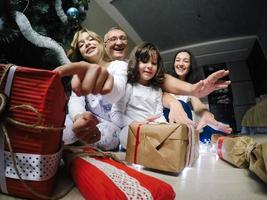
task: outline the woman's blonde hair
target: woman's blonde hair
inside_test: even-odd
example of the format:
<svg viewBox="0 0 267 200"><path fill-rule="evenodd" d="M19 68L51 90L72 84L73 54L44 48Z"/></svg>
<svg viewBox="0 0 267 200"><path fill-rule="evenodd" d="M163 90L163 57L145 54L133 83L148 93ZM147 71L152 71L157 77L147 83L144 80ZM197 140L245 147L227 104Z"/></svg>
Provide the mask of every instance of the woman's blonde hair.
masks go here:
<svg viewBox="0 0 267 200"><path fill-rule="evenodd" d="M111 60L108 56L105 50L103 39L96 33L87 29L88 28L81 28L80 30L76 32L71 43L70 48L67 53L67 55L73 63L74 62L85 60L86 61L82 56L79 49L78 44L80 35L85 32L88 33L89 37L91 37L98 42L99 42L99 49L100 57L99 62L103 61L106 62L110 62Z"/></svg>

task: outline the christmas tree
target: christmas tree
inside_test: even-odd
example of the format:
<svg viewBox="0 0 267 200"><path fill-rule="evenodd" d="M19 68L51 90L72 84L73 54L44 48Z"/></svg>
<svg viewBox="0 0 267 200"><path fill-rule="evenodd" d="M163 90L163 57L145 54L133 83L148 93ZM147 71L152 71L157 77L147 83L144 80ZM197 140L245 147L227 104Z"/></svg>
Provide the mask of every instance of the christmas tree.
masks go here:
<svg viewBox="0 0 267 200"><path fill-rule="evenodd" d="M89 4L89 0L55 0L51 1L43 0L0 0L0 63L12 63L17 65L47 69L52 69L69 61L65 54L65 51L68 47L75 31L80 28L81 22L85 19Z"/></svg>

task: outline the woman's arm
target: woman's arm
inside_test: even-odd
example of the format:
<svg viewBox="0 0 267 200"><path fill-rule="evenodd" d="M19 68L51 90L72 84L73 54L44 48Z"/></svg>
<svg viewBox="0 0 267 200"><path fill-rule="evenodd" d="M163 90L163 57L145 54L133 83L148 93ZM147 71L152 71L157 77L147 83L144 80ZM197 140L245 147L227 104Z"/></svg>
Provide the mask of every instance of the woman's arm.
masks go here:
<svg viewBox="0 0 267 200"><path fill-rule="evenodd" d="M209 111L207 106L203 103L202 103L200 99L196 97L191 97L191 101L192 105L194 111L197 115L202 116L203 113Z"/></svg>
<svg viewBox="0 0 267 200"><path fill-rule="evenodd" d="M163 90L164 91L175 94L180 95L190 95L192 92L193 88L192 84L179 80L179 79L172 76L168 74L165 74L164 77L164 81L162 86Z"/></svg>
<svg viewBox="0 0 267 200"><path fill-rule="evenodd" d="M165 74L164 81L163 85L162 86L163 90L167 92L180 95L193 96L199 97L199 98L207 96L207 95L216 90L228 87L230 83L230 81L226 81L220 80L219 79L229 74L229 70L220 70L216 72L215 72L207 77L206 79L202 80L195 84L191 84L180 80L168 74Z"/></svg>

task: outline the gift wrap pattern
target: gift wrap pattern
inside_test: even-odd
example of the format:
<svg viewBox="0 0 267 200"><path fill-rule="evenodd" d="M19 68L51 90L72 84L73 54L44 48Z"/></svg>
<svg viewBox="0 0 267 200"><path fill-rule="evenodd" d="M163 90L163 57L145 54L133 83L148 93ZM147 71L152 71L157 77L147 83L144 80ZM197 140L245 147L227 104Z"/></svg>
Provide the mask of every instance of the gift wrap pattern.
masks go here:
<svg viewBox="0 0 267 200"><path fill-rule="evenodd" d="M7 65L0 65L0 76L3 80L1 87L1 92L8 96L8 106L5 112L1 114L1 123L5 128L14 152L13 156L16 160L16 165L21 177L28 186L32 190L41 195L47 196L51 195L54 181L61 156L62 138L62 133L65 116L66 97L59 74L52 71L42 70L24 67L12 66L4 77ZM16 172L12 158L8 145L1 129L1 140L0 157L2 165L0 167L1 173L0 184L2 192L12 195L29 199L42 199L32 193L23 185ZM11 119L19 124L10 123Z"/></svg>
<svg viewBox="0 0 267 200"><path fill-rule="evenodd" d="M76 186L79 190L85 199L92 200L92 199L103 200L109 200L113 199L120 200L134 199L145 200L171 200L175 198L175 193L172 187L168 184L158 179L148 175L142 173L122 163L116 161L110 158L92 157L92 149L86 147L82 156L77 156L73 158L69 161L70 165L71 174ZM88 152L91 156L85 154Z"/></svg>
<svg viewBox="0 0 267 200"><path fill-rule="evenodd" d="M143 165L144 166L150 168L164 171L177 173L182 171L186 166L192 166L197 159L199 155L199 134L195 133L193 128L190 125L189 127L183 124L152 124L138 125L134 124L129 126L128 141L127 145L126 160L131 163Z"/></svg>
<svg viewBox="0 0 267 200"><path fill-rule="evenodd" d="M239 137L219 137L216 144L217 153L220 158L235 166L239 168L248 168L252 172L256 174L261 180L267 184L267 143L259 144L256 143L253 138L246 136L241 136Z"/></svg>

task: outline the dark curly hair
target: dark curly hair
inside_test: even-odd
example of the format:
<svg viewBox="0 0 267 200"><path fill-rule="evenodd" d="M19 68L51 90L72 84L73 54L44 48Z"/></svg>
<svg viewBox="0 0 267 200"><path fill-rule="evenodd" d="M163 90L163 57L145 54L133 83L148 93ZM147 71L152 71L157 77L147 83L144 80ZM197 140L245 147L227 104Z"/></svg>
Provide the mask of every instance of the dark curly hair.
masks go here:
<svg viewBox="0 0 267 200"><path fill-rule="evenodd" d="M147 63L154 54L156 53L157 61L157 71L154 77L150 80L149 81L149 86L151 86L155 88L157 88L161 87L162 83L163 83L165 70L163 64L162 58L156 46L151 43L147 42L143 42L135 47L131 53L130 56L128 67L128 71L127 75L128 79L128 83L134 84L138 82L140 76L139 73L139 62Z"/></svg>
<svg viewBox="0 0 267 200"><path fill-rule="evenodd" d="M188 74L187 73L185 81L190 83L193 84L197 82L201 79L198 68L197 69L196 61L193 55L190 51L186 49L182 49L182 50L177 51L173 59L172 65L171 69L170 74L177 78L179 78L175 71L174 66L175 61L176 57L179 53L184 52L188 53L190 57L190 64Z"/></svg>

